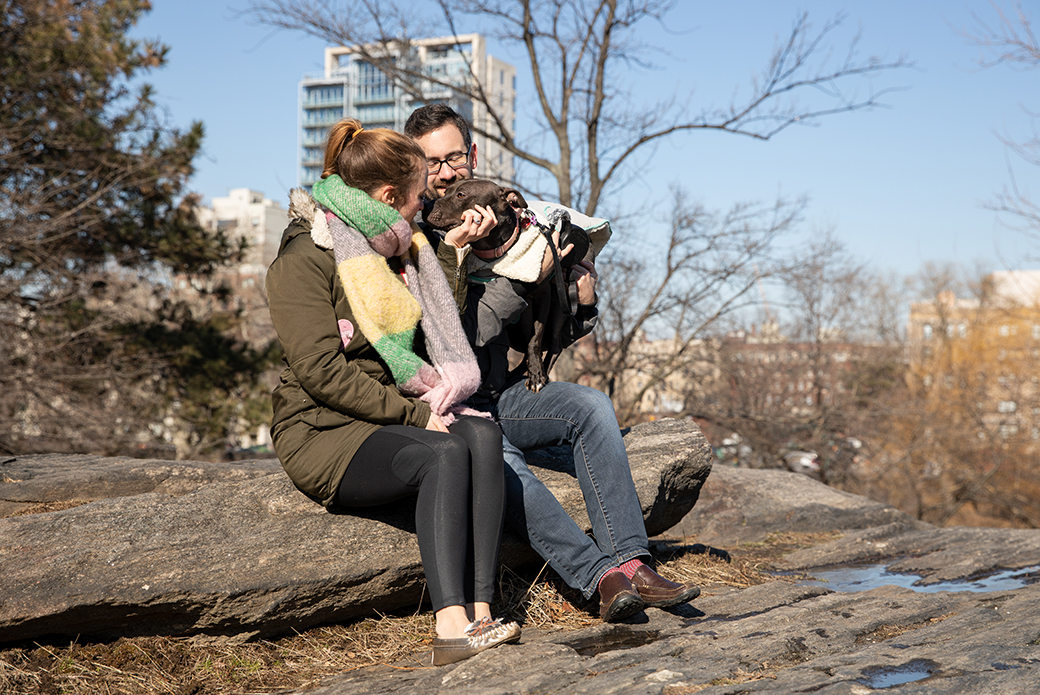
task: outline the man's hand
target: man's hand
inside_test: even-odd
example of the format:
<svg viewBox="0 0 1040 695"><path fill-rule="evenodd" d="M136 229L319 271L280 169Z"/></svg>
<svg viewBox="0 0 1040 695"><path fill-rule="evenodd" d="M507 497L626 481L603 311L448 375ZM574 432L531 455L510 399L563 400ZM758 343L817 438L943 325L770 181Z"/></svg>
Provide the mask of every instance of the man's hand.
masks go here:
<svg viewBox="0 0 1040 695"><path fill-rule="evenodd" d="M473 209L465 210L462 214L462 223L445 234L445 241L460 249L473 242L488 235L490 231L498 222L493 210L489 207L475 205Z"/></svg>
<svg viewBox="0 0 1040 695"><path fill-rule="evenodd" d="M546 247L543 257L542 269L538 277L536 282L540 283L550 276L554 269L553 253L551 248ZM573 248L573 244L568 244L568 246L561 250L559 248L559 229L555 229L552 233L552 243L557 249L561 259L569 253Z"/></svg>
<svg viewBox="0 0 1040 695"><path fill-rule="evenodd" d="M578 301L579 305L591 305L596 303L596 299L595 288L598 276L593 263L584 259L571 268L571 279L577 286Z"/></svg>

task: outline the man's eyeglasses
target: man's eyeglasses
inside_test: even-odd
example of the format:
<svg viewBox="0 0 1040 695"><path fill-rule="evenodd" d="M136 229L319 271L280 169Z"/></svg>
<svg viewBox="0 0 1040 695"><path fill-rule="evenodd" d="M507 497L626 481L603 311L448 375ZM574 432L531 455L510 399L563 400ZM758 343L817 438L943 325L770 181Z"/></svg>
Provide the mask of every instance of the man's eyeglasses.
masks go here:
<svg viewBox="0 0 1040 695"><path fill-rule="evenodd" d="M458 169L467 165L469 160L468 153L464 152L451 153L446 159L427 159L426 163L429 173L436 173L440 171L442 164L446 164L453 169Z"/></svg>

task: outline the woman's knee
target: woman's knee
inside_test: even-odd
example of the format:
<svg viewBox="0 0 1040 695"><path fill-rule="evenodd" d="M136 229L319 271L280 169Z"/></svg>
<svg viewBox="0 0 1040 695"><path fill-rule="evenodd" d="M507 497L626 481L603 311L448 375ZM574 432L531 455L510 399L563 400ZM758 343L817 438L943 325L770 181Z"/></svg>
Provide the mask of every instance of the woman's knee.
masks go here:
<svg viewBox="0 0 1040 695"><path fill-rule="evenodd" d="M431 447L436 456L430 464L436 466L439 479L450 484L458 484L469 479L471 460L468 444L461 436L449 433L440 435L435 446Z"/></svg>
<svg viewBox="0 0 1040 695"><path fill-rule="evenodd" d="M449 428L450 432L461 437L470 443L482 444L494 444L501 449L502 435L501 429L498 424L491 420L483 417L468 416L460 418Z"/></svg>

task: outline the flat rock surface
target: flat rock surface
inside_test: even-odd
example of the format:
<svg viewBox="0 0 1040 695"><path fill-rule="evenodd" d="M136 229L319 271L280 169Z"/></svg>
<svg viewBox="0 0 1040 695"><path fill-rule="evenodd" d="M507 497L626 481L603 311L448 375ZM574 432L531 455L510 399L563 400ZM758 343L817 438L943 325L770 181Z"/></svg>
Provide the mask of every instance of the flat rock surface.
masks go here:
<svg viewBox="0 0 1040 695"><path fill-rule="evenodd" d="M360 514L331 515L297 491L275 462L214 464L215 472L186 473L209 465L67 456L47 462L34 457L4 462L0 498L39 499L47 486L66 491L64 499L81 500L87 482L121 470L132 482L120 488L120 495L60 511L0 518L0 643L66 636L95 639L152 634L183 635L199 633L243 637L267 637L419 604L425 588L410 505L397 504ZM635 427L624 438L649 534L661 533L690 510L711 467L711 449L697 427L672 420ZM531 458L552 468L536 467L570 513L588 528L580 491L564 457L549 450ZM509 532L503 540L502 561L514 567L537 557ZM62 470L74 481L63 484ZM55 492L48 501L63 498Z"/></svg>
<svg viewBox="0 0 1040 695"><path fill-rule="evenodd" d="M1040 618L1040 585L993 594L961 593L924 594L890 585L850 595L778 581L746 589L728 591L697 600L696 609L646 610L644 620L543 635L525 635L519 644L502 646L455 665L437 668L411 664L365 669L327 679L320 687L305 691L314 695L353 695L387 693L480 693L484 694L595 693L683 695L694 692L715 695L757 692L850 694L863 695L907 679L918 679L895 688L896 693L963 694L1035 693L1040 679L1040 651L1037 622Z"/></svg>
<svg viewBox="0 0 1040 695"><path fill-rule="evenodd" d="M282 469L277 459L234 462L197 462L60 454L0 457L0 517L14 515L40 505L59 502L87 502L116 497L124 497L153 492L174 496L186 494L210 483L226 481L242 481L278 472Z"/></svg>
<svg viewBox="0 0 1040 695"><path fill-rule="evenodd" d="M864 695L877 691L936 695L972 693L1030 695L1040 691L1040 583L1040 530L934 528L871 501L827 488L816 481L789 472L715 469L703 489L701 502L682 522L689 543L703 527L708 538L761 538L773 531L823 532L850 528L833 541L786 555L781 566L811 575L813 567L838 563L872 563L882 585L864 591L840 592L794 575L745 589L711 588L691 604L667 610L649 609L626 623L544 634L528 629L519 644L502 646L455 665L436 668L416 662L364 669L331 678L307 692L316 695L356 695L372 693L589 694L735 695L739 693L823 693L829 695ZM1004 568L1027 568L1017 575L1016 588L1000 591L971 591L968 581ZM885 571L922 577L913 588L884 584ZM740 521L732 530L703 512L711 508ZM881 526L862 529L865 518L889 520ZM777 527L745 528L768 519ZM941 585L946 590L933 592L938 581L965 580ZM739 556L738 542L725 549Z"/></svg>
<svg viewBox="0 0 1040 695"><path fill-rule="evenodd" d="M941 694L985 693L994 695L1035 693L1040 679L1040 586L1033 585L1014 591L985 594L967 592L927 594L889 585L853 595L778 581L741 590L732 590L696 600L696 609L646 610L644 621L592 627L582 631L524 636L520 644L502 646L455 665L437 668L408 664L360 670L326 680L319 688L306 690L314 695L353 695L387 693L480 693L484 694L595 693L686 695L693 692L715 695L758 692L850 694L863 695L909 679L894 692Z"/></svg>

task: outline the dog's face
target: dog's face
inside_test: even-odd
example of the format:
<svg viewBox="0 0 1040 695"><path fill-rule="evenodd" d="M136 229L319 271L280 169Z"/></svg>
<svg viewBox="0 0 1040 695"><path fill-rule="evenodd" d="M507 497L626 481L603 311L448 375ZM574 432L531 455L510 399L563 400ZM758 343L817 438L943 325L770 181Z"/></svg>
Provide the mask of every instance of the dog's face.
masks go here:
<svg viewBox="0 0 1040 695"><path fill-rule="evenodd" d="M447 188L443 197L434 202L433 206L424 212L424 219L430 226L442 230L449 230L462 223L462 213L479 205L490 208L494 211L498 224L490 230L488 235L472 244L475 249L484 250L497 248L508 240L516 228L517 222L516 209L526 209L527 205L522 195L514 189L505 189L487 179L465 179L456 182Z"/></svg>

